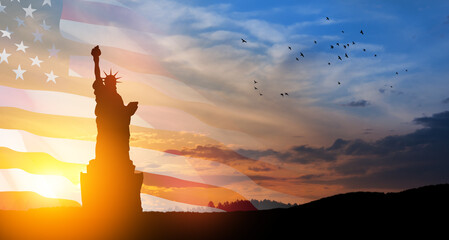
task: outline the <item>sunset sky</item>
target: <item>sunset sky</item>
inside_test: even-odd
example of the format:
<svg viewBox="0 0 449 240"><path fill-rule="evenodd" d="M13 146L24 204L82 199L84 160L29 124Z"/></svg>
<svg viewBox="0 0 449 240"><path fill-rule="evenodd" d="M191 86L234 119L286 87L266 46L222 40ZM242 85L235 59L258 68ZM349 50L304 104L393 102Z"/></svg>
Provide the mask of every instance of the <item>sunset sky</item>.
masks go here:
<svg viewBox="0 0 449 240"><path fill-rule="evenodd" d="M35 181L40 176L65 177L57 187L23 187L47 197L70 199L79 202L79 173L94 156L95 126L94 97L91 85L94 78L90 49L96 45L103 49L99 67L109 73L110 69L121 77L118 91L126 102L139 101L139 107L131 123L131 157L138 170L148 173L142 194L193 206L205 206L208 200L265 199L294 203L302 203L323 197L351 191L395 191L449 181L449 78L449 2L444 0L426 1L268 1L142 0L119 1L93 0L86 1L24 0L19 3L15 1L1 1L0 48L1 63L0 110L3 116L0 122L1 155L24 159L46 159L41 168L25 163L1 163L4 179ZM156 209L158 200L143 197L144 209ZM37 56L43 61L42 66L37 67L31 59ZM26 70L21 79L17 74L19 64ZM31 18L25 9L30 6L36 10ZM21 41L30 48L25 51L18 50ZM64 188L64 194L51 194L58 188ZM0 191L6 191L13 187L4 185ZM157 185L147 179L160 179ZM41 42L35 35L43 32ZM22 27L16 17L26 22Z"/></svg>
<svg viewBox="0 0 449 240"><path fill-rule="evenodd" d="M204 115L210 124L246 133L260 144L248 146L232 146L237 152L254 159L290 169L298 174L297 180L289 179L305 197L317 197L341 191L363 190L396 190L447 181L449 176L444 152L435 152L431 155L424 149L415 149L428 143L428 137L417 140L416 146L406 141L416 136L416 130L425 127L434 128L432 124L424 124L425 120L443 118L447 127L447 115L433 115L447 110L449 105L448 63L449 3L442 1L255 1L180 1L133 1L125 2L141 13L162 36L154 38L165 47L161 50L166 68L184 82L198 90L205 98L231 114L225 118L215 119ZM283 185L282 176L275 184ZM288 97L279 96L283 92L288 92ZM350 43L346 50L340 45ZM246 39L247 43L242 43L240 38ZM422 154L418 158L415 151ZM343 57L346 52L350 58Z"/></svg>

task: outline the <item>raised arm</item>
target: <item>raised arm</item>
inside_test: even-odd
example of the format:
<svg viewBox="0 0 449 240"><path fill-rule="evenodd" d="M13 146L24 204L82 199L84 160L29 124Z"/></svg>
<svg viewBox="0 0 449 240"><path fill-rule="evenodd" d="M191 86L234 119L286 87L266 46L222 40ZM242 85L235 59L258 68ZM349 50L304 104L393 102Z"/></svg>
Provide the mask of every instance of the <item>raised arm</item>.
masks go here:
<svg viewBox="0 0 449 240"><path fill-rule="evenodd" d="M100 74L99 61L99 57L101 54L101 52L98 45L92 49L91 54L93 57L93 58L95 65L94 70L95 74L95 78L96 78L94 83L94 87L95 89L95 85L100 84L104 85L103 84L102 79Z"/></svg>

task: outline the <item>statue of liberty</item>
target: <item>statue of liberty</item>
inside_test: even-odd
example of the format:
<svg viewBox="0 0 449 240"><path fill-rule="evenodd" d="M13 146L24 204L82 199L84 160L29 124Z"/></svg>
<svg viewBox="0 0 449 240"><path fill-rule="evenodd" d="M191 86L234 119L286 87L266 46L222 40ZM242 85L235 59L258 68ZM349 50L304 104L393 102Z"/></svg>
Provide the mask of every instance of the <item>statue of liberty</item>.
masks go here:
<svg viewBox="0 0 449 240"><path fill-rule="evenodd" d="M99 64L99 57L102 53L97 45L91 52L95 65L94 71L95 73L95 79L93 86L97 104L95 110L97 130L96 159L102 161L106 159L113 160L129 160L129 141L130 133L129 129L130 119L137 109L137 102L132 102L125 106L122 98L117 92L116 84L120 83L116 77L117 73L112 74L112 69L108 75L105 71L105 76L103 79L101 76Z"/></svg>
<svg viewBox="0 0 449 240"><path fill-rule="evenodd" d="M135 171L135 167L129 156L129 144L130 132L129 128L131 116L136 112L138 103L134 102L124 105L123 99L117 92L116 84L118 83L116 74L112 74L112 71L103 78L101 77L99 63L100 50L97 45L91 52L95 65L94 69L95 75L95 80L93 84L95 99L97 104L95 109L97 130L97 141L95 151L95 159L89 161L86 169L86 173L81 173L81 191L83 206L89 212L102 212L102 215L109 213L122 216L142 211L140 195L140 192L143 181L143 173Z"/></svg>

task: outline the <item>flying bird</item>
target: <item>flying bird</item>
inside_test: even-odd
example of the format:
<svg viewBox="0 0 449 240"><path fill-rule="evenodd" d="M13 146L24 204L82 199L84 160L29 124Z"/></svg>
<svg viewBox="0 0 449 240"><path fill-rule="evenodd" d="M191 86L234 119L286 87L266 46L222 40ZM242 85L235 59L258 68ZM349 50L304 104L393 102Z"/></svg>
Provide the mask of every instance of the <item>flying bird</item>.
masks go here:
<svg viewBox="0 0 449 240"><path fill-rule="evenodd" d="M364 34L363 30L362 29L360 32L363 36Z"/></svg>
<svg viewBox="0 0 449 240"><path fill-rule="evenodd" d="M282 93L279 94L283 97L284 97L284 94Z"/></svg>
<svg viewBox="0 0 449 240"><path fill-rule="evenodd" d="M341 84L338 80L338 85L340 85Z"/></svg>
<svg viewBox="0 0 449 240"><path fill-rule="evenodd" d="M318 41L314 40L314 43L317 44L317 42Z"/></svg>
<svg viewBox="0 0 449 240"><path fill-rule="evenodd" d="M339 55L338 58L339 60L343 60L342 59Z"/></svg>
<svg viewBox="0 0 449 240"><path fill-rule="evenodd" d="M345 57L348 58L347 52L346 54L345 52Z"/></svg>
<svg viewBox="0 0 449 240"><path fill-rule="evenodd" d="M349 43L346 44L349 48L350 44Z"/></svg>
<svg viewBox="0 0 449 240"><path fill-rule="evenodd" d="M398 75L398 72L396 72L396 75Z"/></svg>
<svg viewBox="0 0 449 240"><path fill-rule="evenodd" d="M245 39L241 38L242 43L247 43L247 41Z"/></svg>
<svg viewBox="0 0 449 240"><path fill-rule="evenodd" d="M331 65L330 61L329 63L328 61L328 65Z"/></svg>
<svg viewBox="0 0 449 240"><path fill-rule="evenodd" d="M258 94L261 96L264 94L260 93Z"/></svg>
<svg viewBox="0 0 449 240"><path fill-rule="evenodd" d="M352 42L353 46L355 43L353 40Z"/></svg>
<svg viewBox="0 0 449 240"><path fill-rule="evenodd" d="M344 33L343 29L341 32Z"/></svg>
<svg viewBox="0 0 449 240"><path fill-rule="evenodd" d="M303 53L301 52L300 51L300 56L304 57Z"/></svg>
<svg viewBox="0 0 449 240"><path fill-rule="evenodd" d="M344 45L343 46L346 50L346 45Z"/></svg>
<svg viewBox="0 0 449 240"><path fill-rule="evenodd" d="M289 50L291 50L293 49L289 46L288 45Z"/></svg>
<svg viewBox="0 0 449 240"><path fill-rule="evenodd" d="M377 57L377 54L374 54L374 57Z"/></svg>
<svg viewBox="0 0 449 240"><path fill-rule="evenodd" d="M333 49L335 47L332 45L330 45L330 48Z"/></svg>
<svg viewBox="0 0 449 240"><path fill-rule="evenodd" d="M254 81L255 85L257 82L255 79Z"/></svg>
<svg viewBox="0 0 449 240"><path fill-rule="evenodd" d="M363 49L364 53L366 50L367 49Z"/></svg>
<svg viewBox="0 0 449 240"><path fill-rule="evenodd" d="M326 20L330 20L329 17L326 17Z"/></svg>
<svg viewBox="0 0 449 240"><path fill-rule="evenodd" d="M339 43L336 43L337 46L339 46Z"/></svg>
<svg viewBox="0 0 449 240"><path fill-rule="evenodd" d="M284 95L288 96L288 93L286 92L285 91Z"/></svg>
<svg viewBox="0 0 449 240"><path fill-rule="evenodd" d="M296 57L296 60L299 61L299 59L300 58Z"/></svg>
<svg viewBox="0 0 449 240"><path fill-rule="evenodd" d="M253 88L256 90L259 88L255 87Z"/></svg>
<svg viewBox="0 0 449 240"><path fill-rule="evenodd" d="M406 72L408 72L408 69L405 69Z"/></svg>

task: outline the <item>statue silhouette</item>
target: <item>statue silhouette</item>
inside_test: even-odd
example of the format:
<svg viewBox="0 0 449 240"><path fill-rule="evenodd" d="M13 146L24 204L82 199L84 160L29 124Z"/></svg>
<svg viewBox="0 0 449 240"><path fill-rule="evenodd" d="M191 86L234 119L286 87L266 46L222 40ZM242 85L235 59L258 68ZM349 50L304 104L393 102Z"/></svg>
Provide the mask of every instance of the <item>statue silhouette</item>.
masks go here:
<svg viewBox="0 0 449 240"><path fill-rule="evenodd" d="M113 75L111 69L110 74L105 74L105 78L101 78L99 63L99 57L102 53L97 45L91 52L95 65L94 71L95 73L95 79L93 86L97 104L95 109L97 129L96 159L103 161L107 159L113 160L129 160L129 140L130 134L129 129L130 119L137 109L137 102L132 102L125 106L122 98L117 92L116 83L119 83L116 74Z"/></svg>
<svg viewBox="0 0 449 240"><path fill-rule="evenodd" d="M111 72L102 78L100 73L99 60L101 53L99 46L95 46L91 52L95 65L95 80L93 86L97 104L95 109L97 129L96 157L88 163L86 173L81 173L81 190L83 207L89 211L113 212L118 215L138 212L142 212L140 193L143 180L143 173L135 173L135 168L129 156L129 144L130 132L129 128L131 116L136 112L138 102L132 102L125 106L122 97L117 93L116 84L118 83L116 75Z"/></svg>

